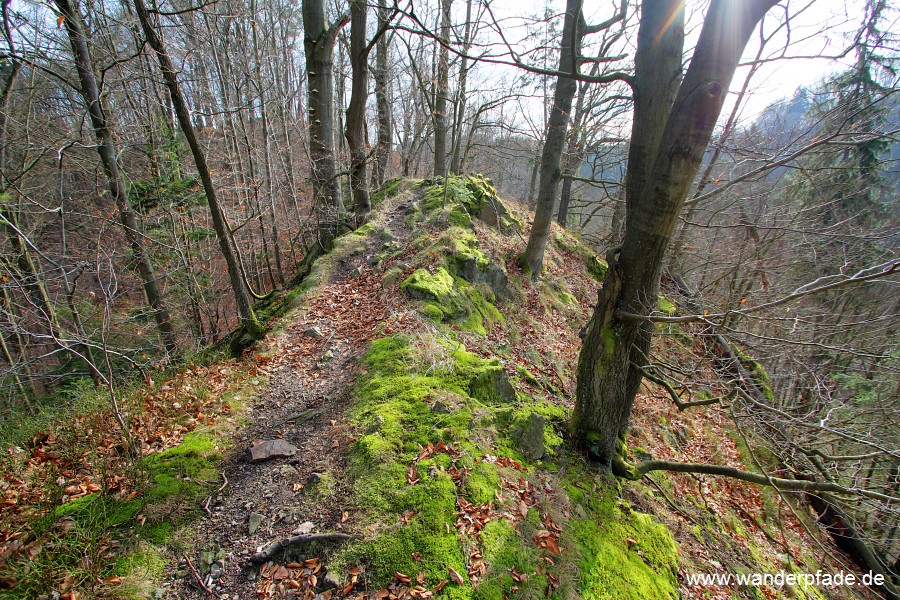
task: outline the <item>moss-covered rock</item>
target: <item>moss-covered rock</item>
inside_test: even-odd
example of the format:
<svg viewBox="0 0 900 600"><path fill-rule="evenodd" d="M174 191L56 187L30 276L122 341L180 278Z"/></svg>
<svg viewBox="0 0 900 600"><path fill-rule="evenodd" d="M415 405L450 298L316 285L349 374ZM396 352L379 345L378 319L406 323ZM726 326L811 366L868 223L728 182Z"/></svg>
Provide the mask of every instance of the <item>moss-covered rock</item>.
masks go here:
<svg viewBox="0 0 900 600"><path fill-rule="evenodd" d="M488 326L503 321L503 316L479 288L470 284L460 277L454 277L443 266L431 271L424 269L418 269L401 284L401 289L413 298L426 301L422 313L437 321L454 322L463 330L482 335L486 334Z"/></svg>

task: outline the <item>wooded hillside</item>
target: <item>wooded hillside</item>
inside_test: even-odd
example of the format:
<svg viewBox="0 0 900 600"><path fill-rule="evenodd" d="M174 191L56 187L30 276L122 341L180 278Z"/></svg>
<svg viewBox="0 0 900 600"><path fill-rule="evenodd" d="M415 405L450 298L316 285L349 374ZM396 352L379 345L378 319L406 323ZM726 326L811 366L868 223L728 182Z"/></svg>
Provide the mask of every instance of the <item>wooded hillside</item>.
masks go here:
<svg viewBox="0 0 900 600"><path fill-rule="evenodd" d="M648 597L693 594L684 569L712 539L679 534L679 519L705 527L683 502L706 501L711 480L727 489L727 508L706 507L721 532L722 519L742 519L796 570L813 570L810 557L881 577L866 593L896 599L900 582L900 478L898 312L898 14L890 1L777 3L773 0L550 3L531 9L471 0L416 3L234 2L6 2L0 39L0 426L3 506L0 593L117 594L109 579L134 573L104 557L136 520L167 531L141 539L166 566L147 579L161 590L161 572L212 595L211 567L220 560L225 591L240 562L233 549L201 566L201 548L174 542L167 527L183 530L216 507L240 522L249 490L270 491L262 482L228 490L253 439L283 439L327 464L285 462L284 479L323 473L324 488L347 506L321 518L337 544L305 560L333 561L342 597L389 586L394 569L415 579L414 565L383 553L391 543L421 554L437 543L423 582L394 580L410 597L627 596L593 569L607 551L589 542L600 515L627 519L622 540L638 530L656 540L643 554ZM395 470L436 498L421 536L385 530L382 521L425 511L418 500L392 502ZM815 83L776 95L757 89L800 60L823 73ZM291 567L272 549L253 573L277 582L316 575L313 563ZM794 538L775 540L772 511L740 507L758 496L793 515ZM583 577L564 582L553 544L566 544ZM61 551L73 528L83 530L85 567ZM615 503L621 492L661 520L661 526ZM308 422L311 446L298 446L289 426ZM545 439L537 456L520 440L531 428ZM288 518L254 510L276 531ZM583 475L600 501L574 491ZM315 503L308 493L295 512L309 516ZM540 481L566 496L540 499ZM745 540L732 557L762 549ZM432 540L436 524L446 524L448 539ZM209 536L237 534L209 524ZM307 578L303 594L325 590ZM729 439L717 452L710 435Z"/></svg>

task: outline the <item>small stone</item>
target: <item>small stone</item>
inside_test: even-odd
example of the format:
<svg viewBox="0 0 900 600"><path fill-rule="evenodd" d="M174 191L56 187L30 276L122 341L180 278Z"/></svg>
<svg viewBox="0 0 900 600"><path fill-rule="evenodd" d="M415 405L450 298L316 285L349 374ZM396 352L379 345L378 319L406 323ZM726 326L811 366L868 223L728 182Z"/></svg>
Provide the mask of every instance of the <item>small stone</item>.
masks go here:
<svg viewBox="0 0 900 600"><path fill-rule="evenodd" d="M210 573L210 577L212 582L216 582L220 579L224 572L224 566L221 561L217 561L211 566Z"/></svg>
<svg viewBox="0 0 900 600"><path fill-rule="evenodd" d="M299 476L299 471L294 467L289 464L285 464L280 466L277 471L281 476L287 478L291 478Z"/></svg>
<svg viewBox="0 0 900 600"><path fill-rule="evenodd" d="M306 521L297 527L293 532L296 535L306 535L311 533L315 528L315 524L309 521Z"/></svg>
<svg viewBox="0 0 900 600"><path fill-rule="evenodd" d="M249 522L248 526L249 534L252 535L256 532L265 520L265 516L259 513L254 512L249 514Z"/></svg>
<svg viewBox="0 0 900 600"><path fill-rule="evenodd" d="M307 481L307 485L312 486L316 485L322 481L323 477L321 473L316 472L312 472L308 477Z"/></svg>
<svg viewBox="0 0 900 600"><path fill-rule="evenodd" d="M253 446L249 449L250 455L250 461L255 463L274 458L295 456L299 451L297 447L282 439L277 439L273 440L265 440Z"/></svg>
<svg viewBox="0 0 900 600"><path fill-rule="evenodd" d="M525 423L515 426L511 432L511 437L528 460L538 460L542 458L546 451L544 440L544 428L547 420L542 416L532 412Z"/></svg>
<svg viewBox="0 0 900 600"><path fill-rule="evenodd" d="M432 405L431 409L432 413L441 415L446 414L450 414L451 412L448 406L444 403L438 400Z"/></svg>
<svg viewBox="0 0 900 600"><path fill-rule="evenodd" d="M364 271L364 270L363 266L359 266L352 271L351 270L350 277L353 278L357 278L363 275Z"/></svg>
<svg viewBox="0 0 900 600"><path fill-rule="evenodd" d="M153 592L153 598L157 600L164 598L166 591L164 588L160 587L156 588Z"/></svg>
<svg viewBox="0 0 900 600"><path fill-rule="evenodd" d="M373 423L366 429L366 433L369 434L379 433L383 426L385 421L383 415L376 415L373 420Z"/></svg>
<svg viewBox="0 0 900 600"><path fill-rule="evenodd" d="M330 349L329 349L322 355L321 360L326 362L332 360L334 357L334 352Z"/></svg>
<svg viewBox="0 0 900 600"><path fill-rule="evenodd" d="M317 327L310 327L303 333L307 337L317 339L321 339L325 337L324 333Z"/></svg>

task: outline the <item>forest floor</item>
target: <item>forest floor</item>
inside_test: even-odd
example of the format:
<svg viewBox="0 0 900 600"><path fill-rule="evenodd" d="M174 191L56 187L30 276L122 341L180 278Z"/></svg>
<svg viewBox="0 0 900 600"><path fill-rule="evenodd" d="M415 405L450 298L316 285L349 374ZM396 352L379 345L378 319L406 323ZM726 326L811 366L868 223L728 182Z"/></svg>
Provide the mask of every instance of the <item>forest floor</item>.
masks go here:
<svg viewBox="0 0 900 600"><path fill-rule="evenodd" d="M614 482L566 447L567 416L572 407L579 330L596 300L595 258L577 239L555 228L542 281L533 283L516 264L526 240L516 230L502 234L476 217L468 225L478 242L460 244L451 225L459 220L444 198L426 223L422 188L406 183L395 196L387 196L368 225L341 238L333 252L319 260L301 288L284 296L285 311L262 343L243 358L183 370L132 393L132 435L139 440L151 486L134 486L107 410L71 414L0 432L1 455L0 598L32 597L77 600L88 597L215 598L537 598L875 598L863 588L777 588L690 584L692 573L816 572L852 569L802 503L744 483L685 474L656 474L637 482ZM639 393L627 442L634 455L741 466L755 460L722 406L680 413L662 389L648 384ZM493 305L469 289L468 301L478 300L466 323L441 315L439 303L414 301L400 284L418 273L436 278L461 260L500 265L512 290ZM697 352L688 331L660 330L656 349L676 361ZM399 372L364 357L377 340L409 345ZM511 433L538 414L544 418L540 455L530 458ZM709 367L691 373L692 382L714 394L721 392ZM386 372L392 387L369 408L361 400ZM492 375L488 399L477 397L483 382L461 368L460 361ZM512 404L494 399L499 380L515 390ZM298 543L296 551L260 553L286 538ZM268 459L253 460L268 444L281 453ZM352 549L329 563L346 540ZM172 460L174 478L163 468Z"/></svg>

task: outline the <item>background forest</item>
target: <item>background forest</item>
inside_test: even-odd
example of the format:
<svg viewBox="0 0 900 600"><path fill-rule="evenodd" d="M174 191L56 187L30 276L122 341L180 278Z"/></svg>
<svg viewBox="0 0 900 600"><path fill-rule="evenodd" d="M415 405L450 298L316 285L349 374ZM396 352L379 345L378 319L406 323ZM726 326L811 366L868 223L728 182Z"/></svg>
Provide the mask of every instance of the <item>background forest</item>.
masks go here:
<svg viewBox="0 0 900 600"><path fill-rule="evenodd" d="M565 14L582 14L578 0L525 8L482 0L387 3L262 0L185 1L3 0L0 49L0 388L4 417L92 385L106 385L174 363L212 344L229 344L238 352L263 334L261 322L272 292L292 288L346 227L361 224L383 184L395 177L427 178L475 172L490 176L501 195L533 209L584 237L600 257L621 243L626 221L626 170L633 143L634 73L642 6L606 0L567 27ZM660 306L651 318L655 334L676 336L679 323L697 323L726 338L747 371L768 373L760 396L733 405L733 421L764 439L767 464L860 493L841 516L855 523L856 550L886 571L900 572L900 525L896 505L900 487L900 349L898 345L900 209L899 9L888 0L790 2L775 5L754 30L678 220L662 271L662 290L678 307ZM697 376L710 352L698 343L693 363L646 355L640 373L685 403L710 403ZM753 91L780 68L816 55L830 64L816 83L777 95ZM709 2L687 2L684 64L688 64ZM524 257L536 277L542 266ZM567 86L568 108L559 103Z"/></svg>

